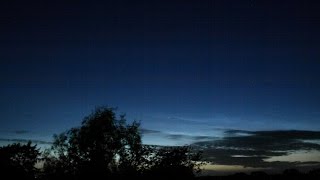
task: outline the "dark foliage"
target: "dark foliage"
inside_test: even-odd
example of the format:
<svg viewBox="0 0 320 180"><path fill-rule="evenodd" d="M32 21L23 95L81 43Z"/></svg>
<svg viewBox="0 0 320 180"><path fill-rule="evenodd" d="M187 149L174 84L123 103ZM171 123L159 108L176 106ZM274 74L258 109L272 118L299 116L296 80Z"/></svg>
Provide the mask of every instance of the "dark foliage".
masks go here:
<svg viewBox="0 0 320 180"><path fill-rule="evenodd" d="M266 172L260 171L256 171L251 173L250 175L242 172L237 173L227 176L201 176L196 179L205 180L211 180L223 179L221 180L228 179L232 180L243 179L251 179L272 180L276 180L291 179L289 180L296 179L303 179L318 180L320 177L320 169L314 169L310 171L307 173L303 173L296 169L286 169L281 173L283 174L267 174Z"/></svg>
<svg viewBox="0 0 320 180"><path fill-rule="evenodd" d="M177 176L185 178L190 177L194 177L194 173L200 173L200 166L204 164L199 162L201 158L201 153L194 153L191 148L187 146L182 147L170 147L154 148L152 152L154 154L151 159L151 165L150 172L152 176L161 177L168 177Z"/></svg>
<svg viewBox="0 0 320 180"><path fill-rule="evenodd" d="M17 179L21 178L26 179L34 179L36 174L36 170L35 165L38 161L40 157L40 153L38 149L37 150L36 145L32 146L30 141L26 144L23 144L17 143L2 147L0 147L0 168L2 173L1 174L2 177L10 177L10 179Z"/></svg>
<svg viewBox="0 0 320 180"><path fill-rule="evenodd" d="M142 145L141 136L139 129L139 123L135 122L131 124L127 124L124 114L117 117L114 108L102 107L96 109L92 114L86 117L82 123L81 127L71 129L59 135L54 135L54 142L52 148L46 151L44 158L43 177L49 179L63 178L86 179L92 178L123 177L140 177L154 175L172 175L176 174L193 177L194 170L199 171L199 164L196 163L201 159L199 153L192 153L190 148L186 147L164 148Z"/></svg>

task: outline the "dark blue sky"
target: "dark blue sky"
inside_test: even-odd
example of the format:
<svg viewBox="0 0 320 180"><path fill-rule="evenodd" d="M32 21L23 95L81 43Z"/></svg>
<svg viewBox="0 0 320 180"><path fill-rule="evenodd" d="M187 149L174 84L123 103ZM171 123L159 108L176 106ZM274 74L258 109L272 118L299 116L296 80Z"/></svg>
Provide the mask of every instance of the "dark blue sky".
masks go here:
<svg viewBox="0 0 320 180"><path fill-rule="evenodd" d="M1 132L24 130L45 135L60 132L73 126L79 125L83 117L97 106L101 105L118 106L120 112L125 112L130 120L134 119L141 120L144 128L172 133L192 135L210 135L219 136L220 129L269 130L295 129L302 130L320 130L320 43L320 19L319 2L315 1L270 0L266 1L245 0L241 1L215 1L211 0L193 1L172 0L168 1L124 1L119 0L100 3L71 1L62 3L56 2L2 1L0 5L1 24L0 31L0 116ZM150 136L148 142L157 137Z"/></svg>

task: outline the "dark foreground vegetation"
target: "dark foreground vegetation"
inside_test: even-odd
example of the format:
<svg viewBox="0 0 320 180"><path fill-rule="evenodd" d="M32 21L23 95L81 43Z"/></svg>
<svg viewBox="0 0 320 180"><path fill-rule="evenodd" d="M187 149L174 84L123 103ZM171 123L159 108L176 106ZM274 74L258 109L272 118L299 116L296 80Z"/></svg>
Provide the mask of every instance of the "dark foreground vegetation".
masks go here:
<svg viewBox="0 0 320 180"><path fill-rule="evenodd" d="M85 117L80 127L74 128L58 135L54 135L54 139L52 147L42 152L34 145L30 142L26 144L13 144L0 148L0 167L2 177L10 177L10 179L42 179L46 180L55 179L104 179L128 177L132 178L165 177L171 177L178 176L182 178L190 178L194 177L196 173L200 172L200 153L192 151L190 147L164 147L143 145L141 141L141 133L139 129L139 123L135 122L128 125L124 115L117 116L114 108L102 107L97 109L90 115ZM39 168L34 167L38 163Z"/></svg>
<svg viewBox="0 0 320 180"><path fill-rule="evenodd" d="M281 180L290 179L288 180L297 179L307 179L316 180L320 179L320 169L315 169L310 171L306 173L299 172L297 169L286 169L280 174L267 174L266 172L260 171L256 171L249 174L243 173L236 173L232 175L226 176L205 176L197 177L197 179L202 180L217 180L221 179L223 180L228 179L232 180L245 179L250 179L269 180Z"/></svg>
<svg viewBox="0 0 320 180"><path fill-rule="evenodd" d="M51 148L43 152L30 142L26 144L12 144L0 148L0 163L1 179L39 179L43 180L64 179L74 180L83 179L115 179L128 178L132 179L169 178L175 177L181 179L187 179L196 178L205 180L206 179L282 179L286 178L295 179L318 179L320 176L320 170L314 170L304 174L294 169L286 170L282 175L269 175L263 172L254 172L249 175L242 173L238 173L231 176L216 177L214 176L201 177L197 176L201 169L201 153L193 151L190 147L185 146L181 147L164 147L143 145L141 141L141 133L139 129L139 123L135 122L128 125L124 115L117 116L114 108L102 107L96 109L93 113L85 118L80 127L71 129L58 135L54 135L54 140Z"/></svg>

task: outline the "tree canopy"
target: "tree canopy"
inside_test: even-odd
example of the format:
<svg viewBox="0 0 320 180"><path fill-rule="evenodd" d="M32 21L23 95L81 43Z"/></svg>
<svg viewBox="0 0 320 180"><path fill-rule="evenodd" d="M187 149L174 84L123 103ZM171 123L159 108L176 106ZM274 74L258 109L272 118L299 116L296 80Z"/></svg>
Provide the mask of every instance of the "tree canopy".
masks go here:
<svg viewBox="0 0 320 180"><path fill-rule="evenodd" d="M118 116L115 112L116 108L103 107L99 107L92 112L89 116L85 117L80 127L73 128L65 132L58 135L54 135L54 140L52 148L47 152L45 157L44 172L56 177L70 176L75 177L88 178L94 175L98 177L123 176L138 176L149 175L155 173L161 175L171 174L181 172L193 176L194 169L198 166L196 162L200 159L199 154L191 152L189 148L184 147L166 148L162 148L143 145L141 139L141 134L139 130L140 124L135 121L128 125L124 114Z"/></svg>
<svg viewBox="0 0 320 180"><path fill-rule="evenodd" d="M36 170L35 165L38 161L40 158L40 154L39 149L37 149L36 145L31 145L31 141L30 141L26 144L15 143L7 146L1 147L0 148L0 165L1 173L2 171L1 176L5 177L9 177L13 179L20 178L29 179L33 179L35 176Z"/></svg>

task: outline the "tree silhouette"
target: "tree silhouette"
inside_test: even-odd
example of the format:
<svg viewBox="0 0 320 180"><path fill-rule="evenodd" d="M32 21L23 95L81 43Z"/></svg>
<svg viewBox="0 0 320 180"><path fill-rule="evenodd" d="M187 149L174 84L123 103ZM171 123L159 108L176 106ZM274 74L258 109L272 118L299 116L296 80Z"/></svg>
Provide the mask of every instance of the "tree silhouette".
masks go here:
<svg viewBox="0 0 320 180"><path fill-rule="evenodd" d="M288 176L298 176L302 174L299 170L295 169L286 169L283 171L283 175Z"/></svg>
<svg viewBox="0 0 320 180"><path fill-rule="evenodd" d="M167 147L155 148L153 151L154 155L151 161L152 165L150 171L152 176L169 177L179 176L181 178L189 178L194 177L194 173L199 173L201 169L200 168L204 163L200 162L201 158L201 152L193 152L191 148L187 146Z"/></svg>
<svg viewBox="0 0 320 180"><path fill-rule="evenodd" d="M54 140L52 148L45 153L45 161L43 169L47 177L56 178L86 178L99 177L99 178L119 176L143 176L147 174L156 174L156 172L167 172L164 174L174 174L170 171L180 172L193 177L193 170L198 167L197 162L200 158L200 154L192 153L188 147L162 148L143 145L141 141L141 135L139 129L140 124L136 122L129 124L126 123L125 115L116 116L115 108L100 107L88 116L84 118L81 127L71 129L58 135L54 135Z"/></svg>
<svg viewBox="0 0 320 180"><path fill-rule="evenodd" d="M35 165L39 159L40 153L38 149L37 150L36 145L32 146L30 141L26 144L24 144L16 143L2 147L0 147L0 168L3 173L0 175L3 177L9 177L13 179L19 178L30 179L34 179L36 170Z"/></svg>
<svg viewBox="0 0 320 180"><path fill-rule="evenodd" d="M47 155L46 162L44 166L45 171L49 173L67 176L92 177L94 175L98 177L106 177L116 173L123 168L133 171L137 171L142 157L142 148L141 137L138 130L139 123L135 122L131 124L127 125L126 120L124 115L120 115L117 119L114 108L100 107L84 119L80 128L73 128L59 135L54 135L54 142L51 151Z"/></svg>
<svg viewBox="0 0 320 180"><path fill-rule="evenodd" d="M316 176L320 177L320 168L318 168L316 169L310 170L308 174L312 176Z"/></svg>

